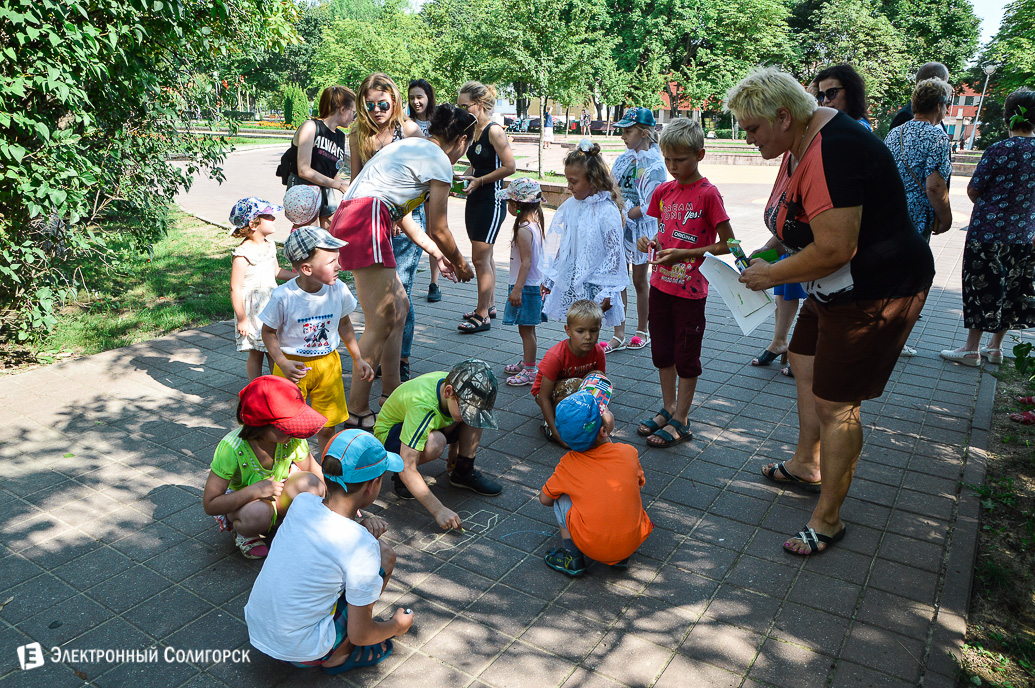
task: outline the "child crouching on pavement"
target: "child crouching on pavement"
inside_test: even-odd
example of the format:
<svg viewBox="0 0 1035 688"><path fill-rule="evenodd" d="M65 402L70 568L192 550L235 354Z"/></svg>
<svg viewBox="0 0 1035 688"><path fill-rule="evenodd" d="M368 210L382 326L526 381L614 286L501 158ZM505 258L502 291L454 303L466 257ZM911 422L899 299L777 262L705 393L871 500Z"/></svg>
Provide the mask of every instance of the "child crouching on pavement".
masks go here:
<svg viewBox="0 0 1035 688"><path fill-rule="evenodd" d="M640 491L646 482L636 449L630 445L612 442L609 435L614 430L614 417L608 408L609 385L602 385L596 380L588 379L583 389L557 404L556 421L561 438L572 449L561 458L557 467L540 492L539 499L542 504L553 507L559 523L562 546L546 554L544 560L549 567L574 577L584 573L590 559L621 568L628 567L628 560L652 531L653 525L643 508Z"/></svg>
<svg viewBox="0 0 1035 688"><path fill-rule="evenodd" d="M369 433L354 429L340 432L330 440L323 459L327 497L312 493L299 493L254 584L244 611L251 644L264 654L300 667L321 667L325 673L334 674L379 663L393 653L391 638L406 633L414 622L412 612L399 608L388 622L373 620L373 608L383 591L395 566L395 554L389 545L378 539L388 529L384 521L374 516L355 521L358 511L377 500L385 473L402 471L403 461L397 454L390 453Z"/></svg>
<svg viewBox="0 0 1035 688"><path fill-rule="evenodd" d="M606 372L606 357L598 342L603 316L601 305L589 300L578 300L569 307L566 316L565 332L569 338L551 347L541 360L531 392L543 413L544 419L540 430L546 438L568 448L558 436L555 421L555 409L558 402L577 390L582 379L592 371Z"/></svg>
<svg viewBox="0 0 1035 688"><path fill-rule="evenodd" d="M228 433L217 446L203 493L203 507L206 513L214 517L222 531L233 531L238 548L247 559L265 558L269 550L262 536L270 532L284 516L294 497L305 490L322 495L324 488L321 466L310 453L307 438L317 433L326 424L326 418L307 406L299 388L281 377L261 376L252 381L240 392L237 418L241 426Z"/></svg>

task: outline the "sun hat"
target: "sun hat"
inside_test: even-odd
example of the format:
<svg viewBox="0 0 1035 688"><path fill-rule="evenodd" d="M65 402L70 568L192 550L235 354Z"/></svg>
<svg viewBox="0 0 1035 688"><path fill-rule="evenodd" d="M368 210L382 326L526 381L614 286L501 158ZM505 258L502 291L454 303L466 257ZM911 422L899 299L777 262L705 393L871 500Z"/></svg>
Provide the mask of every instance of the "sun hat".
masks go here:
<svg viewBox="0 0 1035 688"><path fill-rule="evenodd" d="M285 217L295 225L307 225L315 219L321 204L321 192L320 187L310 185L300 184L288 189L285 194L283 203Z"/></svg>
<svg viewBox="0 0 1035 688"><path fill-rule="evenodd" d="M511 200L521 203L537 203L543 200L541 188L538 182L529 178L520 177L512 180L506 188L496 191L495 196L497 200Z"/></svg>
<svg viewBox="0 0 1035 688"><path fill-rule="evenodd" d="M325 230L319 227L311 226L304 226L296 229L290 233L283 247L284 255L289 262L294 263L308 259L317 248L328 250L336 250L348 245L348 242L334 238Z"/></svg>
<svg viewBox="0 0 1035 688"><path fill-rule="evenodd" d="M498 424L492 412L498 389L498 383L488 364L478 359L469 359L454 366L448 373L446 381L453 389L457 397L462 419L468 425L475 428L497 428Z"/></svg>
<svg viewBox="0 0 1035 688"><path fill-rule="evenodd" d="M379 440L368 432L357 429L346 429L335 435L328 444L323 456L336 458L341 462L342 476L332 476L325 472L324 477L343 486L350 483L360 483L377 478L387 472L399 473L404 469L404 463L400 455L386 450Z"/></svg>
<svg viewBox="0 0 1035 688"><path fill-rule="evenodd" d="M559 436L572 450L582 452L592 447L599 433L602 423L601 412L605 404L589 390L582 390L568 397L557 404L555 411L555 421Z"/></svg>
<svg viewBox="0 0 1035 688"><path fill-rule="evenodd" d="M294 438L308 438L315 434L326 425L328 419L307 405L299 387L284 378L270 375L257 377L239 393L240 402L239 420L245 425L259 427L271 424L282 432Z"/></svg>
<svg viewBox="0 0 1035 688"><path fill-rule="evenodd" d="M283 211L284 207L271 204L266 201L253 197L249 197L240 200L234 205L230 213L229 220L232 226L230 233L238 229L248 226L250 222L258 216L264 214L275 214Z"/></svg>
<svg viewBox="0 0 1035 688"><path fill-rule="evenodd" d="M638 124L653 127L657 124L652 111L643 107L633 107L626 110L621 120L613 125L617 128L624 128Z"/></svg>

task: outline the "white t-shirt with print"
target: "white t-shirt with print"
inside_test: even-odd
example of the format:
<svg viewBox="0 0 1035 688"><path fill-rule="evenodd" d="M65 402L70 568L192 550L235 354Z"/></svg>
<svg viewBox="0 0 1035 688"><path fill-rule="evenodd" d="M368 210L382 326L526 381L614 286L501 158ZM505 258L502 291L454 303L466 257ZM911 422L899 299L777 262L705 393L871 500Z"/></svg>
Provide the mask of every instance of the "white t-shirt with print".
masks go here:
<svg viewBox="0 0 1035 688"><path fill-rule="evenodd" d="M333 285L324 285L317 293L309 293L299 287L295 278L276 288L272 293L269 301L258 317L269 327L277 330L280 347L285 354L313 357L321 356L335 350L339 344L338 325L341 318L347 316L356 309L358 302L346 285L338 279Z"/></svg>
<svg viewBox="0 0 1035 688"><path fill-rule="evenodd" d="M362 525L328 509L319 496L303 491L294 500L254 583L244 611L251 644L266 655L282 661L304 662L321 658L330 651L336 638L332 614L343 589L349 604L361 607L377 602L384 582L380 575L381 561L379 543Z"/></svg>
<svg viewBox="0 0 1035 688"><path fill-rule="evenodd" d="M392 218L403 217L428 199L431 181L438 180L448 184L452 182L453 168L448 156L432 141L418 137L409 137L387 145L368 160L359 174L351 183L345 196L345 200L357 198L376 198L389 205Z"/></svg>

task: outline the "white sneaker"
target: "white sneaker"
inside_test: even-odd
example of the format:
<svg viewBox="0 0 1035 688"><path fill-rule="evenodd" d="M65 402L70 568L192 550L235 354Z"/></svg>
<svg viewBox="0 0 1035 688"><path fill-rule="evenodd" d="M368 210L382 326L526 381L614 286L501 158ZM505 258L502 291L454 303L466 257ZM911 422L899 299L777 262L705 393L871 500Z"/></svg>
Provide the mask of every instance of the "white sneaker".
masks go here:
<svg viewBox="0 0 1035 688"><path fill-rule="evenodd" d="M917 350L907 345L904 345L901 352L900 356L905 357L912 357L917 355Z"/></svg>
<svg viewBox="0 0 1035 688"><path fill-rule="evenodd" d="M981 364L981 354L977 351L944 350L940 352L940 356L945 359L953 362L972 367L979 367Z"/></svg>
<svg viewBox="0 0 1035 688"><path fill-rule="evenodd" d="M1000 364L1003 362L1004 356L1002 349L998 348L993 349L992 347L980 346L980 355L986 358L990 364Z"/></svg>
<svg viewBox="0 0 1035 688"><path fill-rule="evenodd" d="M239 534L235 536L235 542L244 557L251 559L260 559L266 557L269 552L268 546L260 535L250 539L246 539Z"/></svg>

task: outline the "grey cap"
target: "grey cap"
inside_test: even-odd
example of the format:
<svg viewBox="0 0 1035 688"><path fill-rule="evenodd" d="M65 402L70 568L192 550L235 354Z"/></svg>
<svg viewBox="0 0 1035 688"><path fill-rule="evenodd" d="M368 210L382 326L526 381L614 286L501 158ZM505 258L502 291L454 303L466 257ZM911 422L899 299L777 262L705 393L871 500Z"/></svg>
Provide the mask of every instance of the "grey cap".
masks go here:
<svg viewBox="0 0 1035 688"><path fill-rule="evenodd" d="M313 226L305 226L296 229L289 235L283 246L284 255L289 262L294 263L308 259L316 248L328 250L337 250L347 245L347 242L335 238L322 228Z"/></svg>
<svg viewBox="0 0 1035 688"><path fill-rule="evenodd" d="M498 390L498 383L488 364L478 359L468 359L454 366L447 375L446 383L452 386L457 399L463 421L469 426L477 428L497 428L498 424L492 413Z"/></svg>

